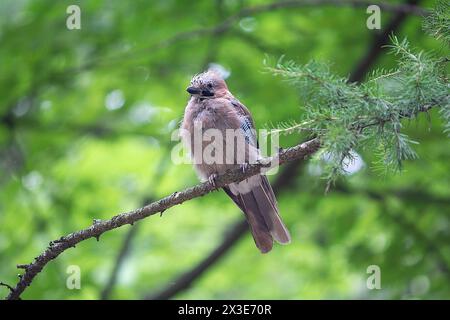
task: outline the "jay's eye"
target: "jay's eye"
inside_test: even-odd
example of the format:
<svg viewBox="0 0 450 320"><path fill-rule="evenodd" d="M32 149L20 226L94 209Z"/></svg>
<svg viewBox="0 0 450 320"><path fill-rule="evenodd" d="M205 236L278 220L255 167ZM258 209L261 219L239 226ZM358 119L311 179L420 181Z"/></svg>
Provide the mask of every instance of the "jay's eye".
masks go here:
<svg viewBox="0 0 450 320"><path fill-rule="evenodd" d="M210 90L213 86L212 83L208 83L207 86Z"/></svg>

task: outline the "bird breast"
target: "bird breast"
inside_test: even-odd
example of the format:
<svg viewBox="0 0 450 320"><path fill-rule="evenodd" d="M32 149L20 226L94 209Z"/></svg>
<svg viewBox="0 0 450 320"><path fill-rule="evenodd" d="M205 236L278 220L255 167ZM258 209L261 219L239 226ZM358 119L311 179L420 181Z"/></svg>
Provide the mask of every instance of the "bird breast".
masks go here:
<svg viewBox="0 0 450 320"><path fill-rule="evenodd" d="M216 110L217 106L208 99L200 102L193 106L192 119L190 120L194 123L201 123L204 129L215 128L215 124L218 119L218 110Z"/></svg>

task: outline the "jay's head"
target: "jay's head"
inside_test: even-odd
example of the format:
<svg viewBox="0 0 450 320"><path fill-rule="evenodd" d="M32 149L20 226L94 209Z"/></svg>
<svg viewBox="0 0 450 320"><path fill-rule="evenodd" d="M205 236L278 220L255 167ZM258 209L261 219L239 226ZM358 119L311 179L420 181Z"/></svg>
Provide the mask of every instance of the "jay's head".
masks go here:
<svg viewBox="0 0 450 320"><path fill-rule="evenodd" d="M219 74L214 71L210 70L194 76L191 81L189 87L185 90L190 94L201 99L208 99L221 97L225 95L228 90L227 86L225 82Z"/></svg>

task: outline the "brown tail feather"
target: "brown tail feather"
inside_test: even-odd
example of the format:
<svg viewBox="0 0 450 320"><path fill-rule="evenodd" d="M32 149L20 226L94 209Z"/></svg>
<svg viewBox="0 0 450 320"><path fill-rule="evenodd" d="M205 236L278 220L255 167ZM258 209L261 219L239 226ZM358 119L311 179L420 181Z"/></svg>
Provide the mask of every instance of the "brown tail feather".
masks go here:
<svg viewBox="0 0 450 320"><path fill-rule="evenodd" d="M238 195L245 209L244 213L245 213L248 223L249 223L252 235L257 246L262 253L268 253L272 248L273 244L273 240L268 227L261 213L256 200L252 193Z"/></svg>
<svg viewBox="0 0 450 320"><path fill-rule="evenodd" d="M251 192L244 194L234 195L227 186L223 189L241 209L245 214L248 222L255 242L260 251L265 253L271 250L273 245L273 239L280 243L286 244L290 242L290 236L288 230L284 225L278 212L278 208L275 196L271 187L266 177L261 175L261 183L253 188Z"/></svg>
<svg viewBox="0 0 450 320"><path fill-rule="evenodd" d="M268 181L266 176L261 176L261 181L260 185L252 189L252 192L258 204L260 211L263 216L266 223L269 228L271 234L276 241L282 244L286 244L290 243L291 239L289 232L285 226L279 214L278 206L272 189Z"/></svg>

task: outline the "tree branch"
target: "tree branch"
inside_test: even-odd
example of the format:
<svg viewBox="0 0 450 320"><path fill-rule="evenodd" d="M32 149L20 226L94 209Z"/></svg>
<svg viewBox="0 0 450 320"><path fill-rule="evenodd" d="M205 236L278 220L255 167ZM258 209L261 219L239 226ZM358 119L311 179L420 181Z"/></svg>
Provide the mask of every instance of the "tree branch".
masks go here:
<svg viewBox="0 0 450 320"><path fill-rule="evenodd" d="M415 4L420 0L415 0L402 4L393 4L381 1L359 0L289 0L287 1L280 1L272 3L245 7L240 10L236 13L229 16L219 23L214 26L200 28L177 33L170 37L147 47L124 54L119 54L114 57L93 59L85 64L75 68L63 71L62 74L72 74L76 72L88 70L95 66L103 66L108 64L100 63L100 59L112 63L119 63L125 61L129 61L131 57L135 56L143 52L154 52L170 46L181 41L190 40L209 35L219 35L226 32L231 29L234 24L241 19L252 15L284 9L325 6L343 7L366 8L371 5L375 5L379 6L381 10L388 12L395 13L398 17L401 16L395 24L397 25L401 23L406 15L427 16L429 11L420 7ZM385 38L384 34L379 36L380 42ZM371 63L370 58L364 63L368 65ZM386 28L390 30L395 28Z"/></svg>
<svg viewBox="0 0 450 320"><path fill-rule="evenodd" d="M403 213L395 213L390 210L387 204L387 194L396 197L401 197L407 195L413 195L416 201L421 198L426 199L427 203L432 203L439 202L448 203L449 199L440 198L433 195L421 192L419 196L413 191L408 190L392 191L384 194L373 190L352 190L340 184L335 190L344 194L362 194L376 201L378 201L382 208L380 212L393 221L399 226L411 234L425 250L424 255L431 253L435 255L440 270L450 279L450 269L449 264L445 256L441 250L435 239L429 237L426 233L422 232L418 226L407 218Z"/></svg>
<svg viewBox="0 0 450 320"><path fill-rule="evenodd" d="M155 293L145 294L144 299L154 299L158 300L169 299L186 289L208 269L212 266L234 246L243 236L249 230L245 220L240 220L231 225L229 229L235 231L225 234L223 241L208 255L202 260L184 273L175 277L166 287ZM389 23L376 38L375 37L370 45L366 54L350 73L349 82L361 82L365 76L382 52L382 47L389 40L389 35L397 30L404 21L407 16L405 11L398 11L393 17ZM298 170L299 164L302 163L298 160L287 164L276 181L273 187L275 192L290 185ZM263 7L267 10L274 5L280 8L284 5L292 5L293 2L298 3L305 1L281 1L277 3L255 7L262 12ZM396 5L404 8L413 6L420 10L424 10L415 6L421 0L407 0L404 4ZM244 17L242 11L251 10L244 8L237 15L241 14L240 18ZM422 14L426 15L428 12L424 11ZM314 1L315 4L322 1ZM387 7L383 7L385 11Z"/></svg>
<svg viewBox="0 0 450 320"><path fill-rule="evenodd" d="M132 242L137 233L138 225L134 225L134 226L130 228L125 237L115 261L109 277L103 290L101 290L100 297L103 301L109 299L113 291L116 284L117 278L123 265L123 264L132 248ZM160 159L155 171L155 175L152 179L152 181L160 181L165 174L167 165L169 161L169 156L170 152L166 150L165 155ZM155 190L149 185L149 190L153 189L151 196L145 197L142 201L142 206L145 206L147 203L156 201L154 196ZM166 149L170 148L166 145Z"/></svg>
<svg viewBox="0 0 450 320"><path fill-rule="evenodd" d="M115 261L114 265L105 287L101 292L100 297L101 300L108 300L114 287L116 283L119 272L122 265L131 247L131 243L134 237L137 232L138 225L134 225L129 230L126 235L123 243Z"/></svg>
<svg viewBox="0 0 450 320"><path fill-rule="evenodd" d="M385 28L374 39L374 40L364 56L359 62L353 73L349 77L349 82L358 82L362 81L372 65L374 65L385 45L388 44L389 38L390 35L399 29L404 20L406 19L409 12L403 11L398 11ZM417 6L422 0L407 0L404 4L398 5L402 7L421 8ZM427 15L430 13L428 11L424 11L421 15Z"/></svg>
<svg viewBox="0 0 450 320"><path fill-rule="evenodd" d="M209 255L198 264L197 264L192 268L182 274L173 281L172 281L164 288L157 292L146 295L143 299L146 300L167 300L174 296L178 293L190 287L193 281L198 278L229 251L248 230L248 223L242 218L232 224L225 234L223 240L218 247L213 250Z"/></svg>
<svg viewBox="0 0 450 320"><path fill-rule="evenodd" d="M277 160L280 164L307 157L319 149L320 143L316 138L299 145L280 151L280 153L274 157L263 159L254 164L250 164L246 170L237 169L226 173L217 177L215 181L215 186L209 182L205 182L168 196L141 208L125 213L119 214L108 220L102 221L96 221L89 227L79 231L64 236L57 240L50 242L49 247L31 263L27 265L21 265L25 270L24 274L20 276L20 280L7 297L8 300L19 299L24 290L31 284L34 279L50 261L54 259L67 249L74 247L79 243L90 238L94 238L98 239L103 233L120 227L127 224L132 225L137 221L158 213L162 214L165 210L189 200L205 195L216 189L224 187L231 183L241 181L260 173L262 169Z"/></svg>
<svg viewBox="0 0 450 320"><path fill-rule="evenodd" d="M247 221L241 217L227 228L222 241L216 248L197 264L168 283L168 285L158 291L149 293L144 296L143 299L148 300L166 300L172 298L180 292L190 287L192 283L225 255L249 230ZM284 166L284 170L278 175L272 186L275 193L277 196L281 191L290 187L296 176L299 169L304 162L299 159L290 162Z"/></svg>
<svg viewBox="0 0 450 320"><path fill-rule="evenodd" d="M0 286L6 287L6 288L10 290L10 292L11 292L15 289L10 286L11 285L6 284L8 283L0 282Z"/></svg>
<svg viewBox="0 0 450 320"><path fill-rule="evenodd" d="M338 7L343 7L366 8L371 5L375 5L379 6L381 10L394 13L413 14L411 15L423 16L429 14L428 10L418 7L414 3L394 4L382 1L350 0L290 0L288 1L282 1L244 8L236 14L229 18L230 23L235 21L243 17L253 14L281 9L285 9L303 7L333 6Z"/></svg>

